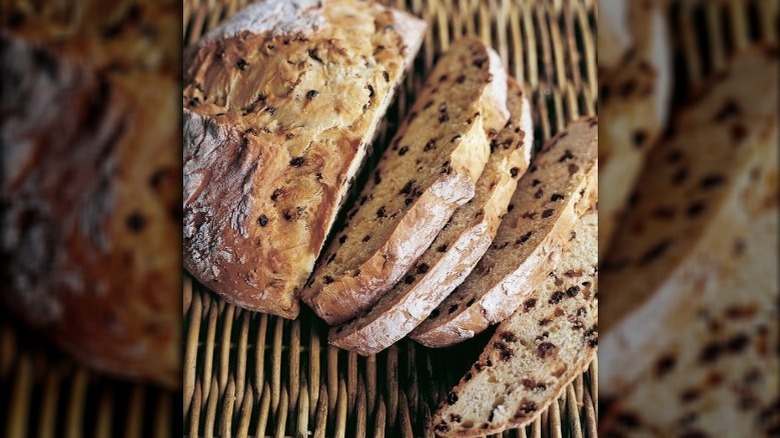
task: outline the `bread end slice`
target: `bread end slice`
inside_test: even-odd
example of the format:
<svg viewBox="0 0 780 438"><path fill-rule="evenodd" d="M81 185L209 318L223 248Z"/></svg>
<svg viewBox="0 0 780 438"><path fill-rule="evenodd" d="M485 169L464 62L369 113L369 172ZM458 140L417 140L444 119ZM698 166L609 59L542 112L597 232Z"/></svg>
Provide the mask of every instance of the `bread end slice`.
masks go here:
<svg viewBox="0 0 780 438"><path fill-rule="evenodd" d="M549 275L527 298L528 305L522 307L500 324L478 360L448 395L431 419L431 428L438 434L449 436L481 436L529 424L555 400L570 382L585 370L596 354L598 333L597 324L597 257L598 213L592 208L574 227L575 237L559 265L552 268Z"/></svg>

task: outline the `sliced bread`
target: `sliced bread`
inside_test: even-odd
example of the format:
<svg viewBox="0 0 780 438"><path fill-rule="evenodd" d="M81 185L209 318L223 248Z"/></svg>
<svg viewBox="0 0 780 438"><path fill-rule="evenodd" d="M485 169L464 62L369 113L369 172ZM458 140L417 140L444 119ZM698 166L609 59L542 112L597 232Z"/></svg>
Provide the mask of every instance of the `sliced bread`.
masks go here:
<svg viewBox="0 0 780 438"><path fill-rule="evenodd" d="M634 42L633 50L614 68L600 73L599 113L602 118L611 122L602 127L599 145L599 182L610 189L602 192L599 202L600 220L600 242L599 253L602 260L607 252L615 227L626 206L631 189L640 173L648 152L653 147L666 124L671 90L671 78L670 51L666 22L662 7L657 1L629 2L629 16Z"/></svg>
<svg viewBox="0 0 780 438"><path fill-rule="evenodd" d="M573 238L559 264L534 291L528 294L522 307L499 325L479 359L448 395L432 418L431 426L436 433L448 436L477 436L498 433L508 428L524 426L532 421L552 403L569 383L586 368L595 356L597 348L597 271L598 213L594 208L579 220L572 233Z"/></svg>
<svg viewBox="0 0 780 438"><path fill-rule="evenodd" d="M776 147L778 106L776 98L778 65L775 49L754 48L736 56L728 69L716 75L687 106L674 116L670 135L650 153L646 167L638 181L631 207L617 232L614 243L602 268L600 389L604 395L618 394L649 367L651 358L656 357L674 339L666 333L673 333L693 318L696 300L703 295L719 289L732 270L733 256L743 248L738 230L748 228L751 215L769 200L759 197L757 179L767 167L776 164L771 155Z"/></svg>
<svg viewBox="0 0 780 438"><path fill-rule="evenodd" d="M329 342L335 346L365 355L375 354L402 338L422 321L471 271L492 241L520 177L528 168L533 140L530 105L519 84L510 78L508 82L508 100L507 105L511 115L508 123L491 142L491 153L484 171L477 182L474 198L465 205L457 209L450 220L408 274L378 301L376 305L354 319L330 330Z"/></svg>
<svg viewBox="0 0 780 438"><path fill-rule="evenodd" d="M574 122L547 142L528 170L521 179L510 203L513 207L502 221L493 243L472 272L457 289L434 310L429 317L410 334L413 339L429 347L440 347L450 345L472 337L492 324L502 321L513 312L559 260L564 246L571 238L571 231L578 218L590 205L596 189L598 122L597 117L587 117Z"/></svg>
<svg viewBox="0 0 780 438"><path fill-rule="evenodd" d="M365 157L375 131L400 82L421 44L426 24L411 15L371 2L351 0L270 0L249 5L208 34L185 54L183 102L184 122L184 267L199 281L236 305L293 319L299 312L297 293L307 280L348 190Z"/></svg>
<svg viewBox="0 0 780 438"><path fill-rule="evenodd" d="M404 123L383 155L369 182L362 191L358 204L347 216L347 222L336 235L302 295L303 300L321 317L330 324L340 323L352 318L371 306L409 271L457 209L474 197L475 185L485 166L489 155L489 133L495 133L504 126L508 118L506 106L506 77L497 54L483 43L475 39L467 38L455 42L437 63Z"/></svg>
<svg viewBox="0 0 780 438"><path fill-rule="evenodd" d="M606 435L627 437L676 436L770 437L778 435L780 424L780 399L777 392L780 384L780 363L777 348L780 344L778 294L780 287L777 274L778 258L778 211L776 200L774 206L752 218L749 230L743 230L741 251L732 258L733 274L713 297L705 297L701 306L696 306L696 317L690 319L686 329L674 331L675 344L652 356L652 366L643 372L637 382L608 403L598 429ZM773 184L776 188L777 173L775 168Z"/></svg>

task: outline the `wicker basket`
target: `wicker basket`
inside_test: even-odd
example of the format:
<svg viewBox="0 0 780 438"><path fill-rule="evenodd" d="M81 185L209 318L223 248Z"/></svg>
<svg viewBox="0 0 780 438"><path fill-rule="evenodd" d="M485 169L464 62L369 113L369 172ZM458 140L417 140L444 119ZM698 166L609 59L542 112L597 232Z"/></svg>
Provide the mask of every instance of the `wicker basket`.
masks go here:
<svg viewBox="0 0 780 438"><path fill-rule="evenodd" d="M431 350L406 340L377 355L366 358L327 345L327 327L307 310L295 321L248 312L227 304L187 278L185 282L185 363L184 408L185 434L192 436L230 435L247 436L374 436L429 436L426 424L437 405L476 358L486 341L484 337L446 350ZM577 116L596 113L595 1L522 2L518 1L409 1L387 2L423 18L430 26L420 53L379 134L377 145L385 145L439 55L454 39L467 34L476 35L496 48L509 72L521 81L532 98L537 146ZM595 436L597 383L594 363L589 373L579 377L535 423L525 430L508 432L503 436ZM192 44L205 32L243 6L241 1L184 1L185 44Z"/></svg>

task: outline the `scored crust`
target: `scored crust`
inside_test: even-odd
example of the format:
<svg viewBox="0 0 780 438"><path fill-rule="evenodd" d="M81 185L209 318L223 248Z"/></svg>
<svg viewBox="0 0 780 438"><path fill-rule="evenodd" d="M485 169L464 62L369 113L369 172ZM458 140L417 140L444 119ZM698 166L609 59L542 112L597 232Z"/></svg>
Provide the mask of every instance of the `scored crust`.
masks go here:
<svg viewBox="0 0 780 438"><path fill-rule="evenodd" d="M607 251L616 225L626 206L630 191L641 171L647 154L655 144L666 124L670 98L672 69L670 64L671 50L668 39L666 20L661 6L655 2L630 2L629 14L635 45L629 54L614 68L599 74L600 92L600 117L611 122L602 128L599 146L600 182L611 189L603 192L600 201L600 242L599 253L602 260Z"/></svg>
<svg viewBox="0 0 780 438"><path fill-rule="evenodd" d="M776 79L778 71L776 49L760 47L748 50L734 58L728 70L715 74L686 107L673 116L671 135L651 151L645 170L638 180L631 207L616 234L615 242L602 266L601 334L601 390L605 395L617 394L649 367L649 360L669 345L670 339L665 333L674 332L693 318L693 302L701 295L720 288L732 269L733 254L742 246L738 230L748 228L750 214L768 201L758 196L755 179L776 162L768 158L776 147L777 129Z"/></svg>
<svg viewBox="0 0 780 438"><path fill-rule="evenodd" d="M429 347L444 347L469 338L507 317L519 306L523 299L543 278L546 267L557 263L577 219L589 205L596 189L598 121L596 117L586 117L573 122L565 129L549 140L521 179L510 203L514 207L502 221L493 243L474 269L460 286L432 312L430 316L410 334L411 338Z"/></svg>
<svg viewBox="0 0 780 438"><path fill-rule="evenodd" d="M184 56L184 266L196 279L234 304L255 311L264 311L293 319L299 312L297 293L308 278L327 235L396 88L420 46L425 25L421 20L374 3L345 0L314 2L309 0L279 1L252 4L206 36Z"/></svg>
<svg viewBox="0 0 780 438"><path fill-rule="evenodd" d="M483 170L489 154L489 138L505 125L508 115L506 108L506 79L497 54L479 40L466 38L455 42L437 63L405 121L381 159L371 179L363 189L357 205L347 215L347 221L337 234L302 295L303 300L321 317L330 324L340 323L354 317L372 305L402 277L436 237L458 207L473 198L475 184ZM503 87L496 87L496 81L503 81Z"/></svg>
<svg viewBox="0 0 780 438"><path fill-rule="evenodd" d="M431 426L437 434L449 436L479 436L498 433L508 428L521 427L535 420L574 378L582 373L596 355L598 333L597 264L598 212L593 208L579 220L573 231L574 238L559 263L536 289L527 296L522 307L500 324L477 361L448 395L431 419Z"/></svg>
<svg viewBox="0 0 780 438"><path fill-rule="evenodd" d="M342 325L330 329L329 342L340 348L355 351L363 355L375 354L402 338L418 324L465 278L487 249L494 237L501 219L506 213L508 203L517 185L516 181L526 170L529 164L533 138L530 105L519 84L510 78L508 82L508 106L511 116L507 124L491 142L491 154L485 168L476 185L474 198L455 212L450 220L431 245L417 261L408 275L381 298L377 304L358 317Z"/></svg>

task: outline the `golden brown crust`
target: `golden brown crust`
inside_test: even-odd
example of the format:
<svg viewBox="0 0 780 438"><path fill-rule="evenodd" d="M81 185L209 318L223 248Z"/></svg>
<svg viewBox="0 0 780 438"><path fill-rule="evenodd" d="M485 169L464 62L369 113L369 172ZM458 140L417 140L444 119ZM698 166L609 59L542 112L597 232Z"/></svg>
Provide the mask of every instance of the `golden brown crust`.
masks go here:
<svg viewBox="0 0 780 438"><path fill-rule="evenodd" d="M285 9L293 3L270 2L251 6L207 36L186 55L184 99L185 136L184 153L184 224L185 266L198 280L233 303L245 308L295 318L299 310L296 293L308 276L335 217L396 86L421 41L424 25L418 20L372 3L338 0L321 3L297 0L299 8ZM395 27L407 28L404 36Z"/></svg>
<svg viewBox="0 0 780 438"><path fill-rule="evenodd" d="M89 365L114 374L149 380L171 387L180 386L181 306L180 254L172 240L180 226L180 165L176 107L177 82L166 66L179 62L158 51L143 54L135 49L149 42L137 38L138 25L156 29L171 18L175 8L150 18L148 9L141 9L139 19L106 36L102 27L72 35L31 17L24 26L0 33L2 62L3 114L12 114L0 123L3 144L2 217L3 233L1 249L4 272L4 297L16 313L63 349ZM112 65L113 53L124 53Z"/></svg>

